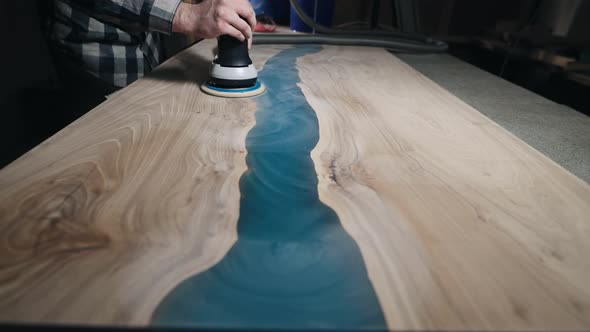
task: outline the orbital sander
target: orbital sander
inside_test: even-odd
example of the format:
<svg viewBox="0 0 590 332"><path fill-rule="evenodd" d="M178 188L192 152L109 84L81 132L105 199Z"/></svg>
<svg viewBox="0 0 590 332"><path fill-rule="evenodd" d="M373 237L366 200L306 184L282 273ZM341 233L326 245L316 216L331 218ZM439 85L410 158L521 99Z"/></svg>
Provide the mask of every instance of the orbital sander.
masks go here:
<svg viewBox="0 0 590 332"><path fill-rule="evenodd" d="M265 87L258 79L258 74L249 56L248 49L248 40L242 42L238 39L227 35L218 36L218 54L211 64L209 80L200 87L205 93L216 96L233 98L240 97L250 97L258 95L265 91Z"/></svg>

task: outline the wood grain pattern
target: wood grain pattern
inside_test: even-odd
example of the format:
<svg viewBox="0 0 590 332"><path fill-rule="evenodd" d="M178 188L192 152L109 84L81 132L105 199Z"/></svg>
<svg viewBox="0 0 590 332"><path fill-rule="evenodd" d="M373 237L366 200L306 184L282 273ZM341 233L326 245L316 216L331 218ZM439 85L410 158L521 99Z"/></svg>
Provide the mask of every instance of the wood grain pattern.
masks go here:
<svg viewBox="0 0 590 332"><path fill-rule="evenodd" d="M233 101L206 96L200 92L198 82L205 79L214 43L207 42L185 51L161 67L148 78L139 81L117 94L85 116L1 171L0 178L0 322L33 322L145 324L162 297L187 276L208 268L221 259L236 239L235 223L237 219L239 200L238 180L246 168L244 138L254 123L255 102L247 99ZM258 65L281 48L268 47L253 56Z"/></svg>
<svg viewBox="0 0 590 332"><path fill-rule="evenodd" d="M325 47L320 57L301 57L299 64L303 92L317 114L320 125L320 141L312 153L319 179L320 199L336 211L342 223L360 247L389 326L396 329L589 329L590 323L590 193L589 186L387 52L374 49Z"/></svg>
<svg viewBox="0 0 590 332"><path fill-rule="evenodd" d="M311 155L318 175L320 200L336 212L342 224L359 246L373 286L390 329L589 329L590 321L590 187L434 83L381 49L325 46L320 53L299 58L300 87L319 120L320 139ZM0 172L0 322L146 325L157 305L180 282L219 263L236 240L239 200L238 180L245 170L245 136L254 125L255 99L221 99L202 94L197 83L205 80L213 42L199 43L170 60L150 76L131 85ZM251 56L258 67L286 46L256 46Z"/></svg>

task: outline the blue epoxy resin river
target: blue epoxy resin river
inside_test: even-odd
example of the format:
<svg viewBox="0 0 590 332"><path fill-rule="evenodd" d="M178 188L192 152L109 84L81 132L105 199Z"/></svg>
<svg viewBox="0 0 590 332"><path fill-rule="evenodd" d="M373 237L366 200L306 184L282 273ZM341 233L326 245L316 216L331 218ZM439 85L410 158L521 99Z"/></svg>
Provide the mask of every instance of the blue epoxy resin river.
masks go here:
<svg viewBox="0 0 590 332"><path fill-rule="evenodd" d="M297 57L319 52L322 48L314 46L300 46L283 51L268 60L259 78L267 85L267 92L257 98L256 124L249 132L246 139L248 170L242 175L240 183L241 195L237 242L217 265L182 282L159 305L153 316L153 324L163 326L266 328L314 329L323 328L346 329L386 329L385 321L357 244L343 229L335 212L319 200L317 189L318 180L310 154L320 138L316 114L297 85L300 81L296 65Z"/></svg>

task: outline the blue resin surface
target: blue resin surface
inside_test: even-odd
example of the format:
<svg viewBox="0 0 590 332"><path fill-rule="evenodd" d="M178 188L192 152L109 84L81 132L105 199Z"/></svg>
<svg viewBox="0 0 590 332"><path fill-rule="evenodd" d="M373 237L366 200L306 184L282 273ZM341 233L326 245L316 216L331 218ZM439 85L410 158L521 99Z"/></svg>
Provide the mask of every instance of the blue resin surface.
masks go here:
<svg viewBox="0 0 590 332"><path fill-rule="evenodd" d="M246 144L248 170L242 175L240 183L241 197L237 242L217 265L182 282L163 300L153 315L153 324L159 326L177 326L235 328L342 329L386 329L385 321L357 244L343 229L335 212L319 200L317 189L318 180L310 153L319 140L319 129L316 115L297 85L300 81L295 63L298 57L318 52L322 49L313 45L286 49L268 60L259 76L267 87L267 92L257 98L256 124L248 134Z"/></svg>

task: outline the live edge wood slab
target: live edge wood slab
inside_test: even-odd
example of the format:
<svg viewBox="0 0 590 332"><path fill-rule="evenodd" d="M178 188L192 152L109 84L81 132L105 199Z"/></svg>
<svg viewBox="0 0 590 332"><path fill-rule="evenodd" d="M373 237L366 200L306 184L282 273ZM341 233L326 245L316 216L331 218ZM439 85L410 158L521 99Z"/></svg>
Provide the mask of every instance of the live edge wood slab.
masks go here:
<svg viewBox="0 0 590 332"><path fill-rule="evenodd" d="M209 40L190 47L0 171L0 323L126 326L165 326L266 328L547 330L590 329L590 186L547 158L386 51L373 48L322 46L255 46L251 55L269 91L252 99L225 99L204 95L198 85L205 81L214 43Z"/></svg>

